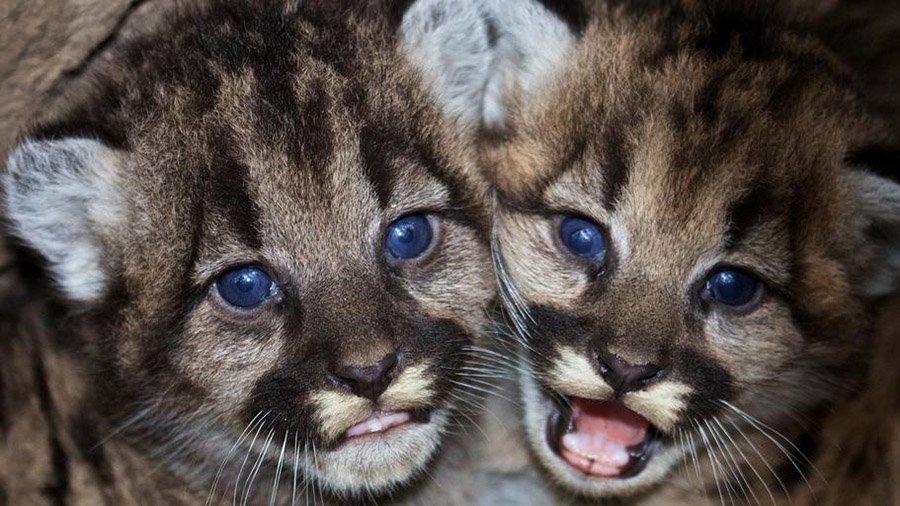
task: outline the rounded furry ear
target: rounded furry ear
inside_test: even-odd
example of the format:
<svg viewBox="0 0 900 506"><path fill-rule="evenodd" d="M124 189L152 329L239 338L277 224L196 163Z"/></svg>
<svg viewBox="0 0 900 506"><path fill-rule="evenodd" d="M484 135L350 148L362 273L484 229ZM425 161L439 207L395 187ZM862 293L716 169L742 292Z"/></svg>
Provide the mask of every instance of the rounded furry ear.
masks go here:
<svg viewBox="0 0 900 506"><path fill-rule="evenodd" d="M90 301L100 296L106 286L107 276L104 270L104 238L124 217L124 204L118 183L118 171L122 158L116 151L95 140L83 138L70 138L58 140L26 140L16 147L8 158L6 172L2 177L6 217L12 234L45 258L51 275L67 296L78 301Z"/></svg>
<svg viewBox="0 0 900 506"><path fill-rule="evenodd" d="M416 0L404 15L400 28L402 44L411 61L423 71L448 116L460 120L468 126L483 127L489 130L501 130L504 126L508 103L514 94L523 99L536 92L565 60L566 54L574 44L575 37L564 21L536 0Z"/></svg>
<svg viewBox="0 0 900 506"><path fill-rule="evenodd" d="M875 255L864 268L865 273L860 280L862 293L875 297L889 294L900 288L900 184L882 175L893 174L900 174L900 151L878 147L869 147L855 152L848 157L848 161L852 168L850 172L851 181L859 197L859 207L863 238L867 246Z"/></svg>

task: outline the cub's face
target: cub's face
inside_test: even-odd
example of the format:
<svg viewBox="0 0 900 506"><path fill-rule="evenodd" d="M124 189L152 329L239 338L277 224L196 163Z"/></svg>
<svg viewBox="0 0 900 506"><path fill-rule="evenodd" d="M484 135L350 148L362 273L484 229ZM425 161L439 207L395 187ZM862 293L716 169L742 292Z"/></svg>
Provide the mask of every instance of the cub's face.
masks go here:
<svg viewBox="0 0 900 506"><path fill-rule="evenodd" d="M223 12L176 25L176 41L164 49L138 45L126 52L129 70L99 78L109 93L117 93L115 109L72 118L37 134L12 153L5 182L8 215L19 238L42 254L62 291L84 311L83 319L99 370L99 398L110 399L108 411L154 455L173 456L178 469L208 485L218 469L224 488L247 490L249 475L298 472L338 495L385 490L422 472L452 420L462 381L458 374L486 324L483 310L493 295L482 186L473 176L472 153L443 121L419 83L392 53L365 45L379 38L349 23L253 10L259 24Z"/></svg>
<svg viewBox="0 0 900 506"><path fill-rule="evenodd" d="M543 466L565 487L589 496L632 495L660 484L675 465L706 449L723 459L735 458L736 440L790 427L795 418L852 387L857 355L865 350L864 299L897 274L879 275L879 269L897 260L871 232L885 226L896 241L898 186L851 166L875 151L857 151L871 133L837 81L840 70L813 44L789 34L762 38L767 58L749 57L741 34L714 39L735 42L718 53L678 28L673 29L686 48L658 46L652 22L622 18L587 30L567 69L515 119L508 142L494 152L500 204L495 225L502 295L520 341L525 422L528 439Z"/></svg>

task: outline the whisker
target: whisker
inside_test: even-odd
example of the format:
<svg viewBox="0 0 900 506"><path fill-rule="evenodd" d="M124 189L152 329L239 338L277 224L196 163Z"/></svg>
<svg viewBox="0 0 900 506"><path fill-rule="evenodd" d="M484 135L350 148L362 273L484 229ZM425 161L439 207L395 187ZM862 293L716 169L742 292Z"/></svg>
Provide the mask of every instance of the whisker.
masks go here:
<svg viewBox="0 0 900 506"><path fill-rule="evenodd" d="M236 506L237 502L238 489L243 471L248 461L254 445L265 424L266 423L261 423L257 429L249 446L246 454L239 469L237 477L235 482L233 494L233 506Z"/></svg>
<svg viewBox="0 0 900 506"><path fill-rule="evenodd" d="M787 489L780 478L765 458L757 448L755 444L749 439L741 428L733 421L729 418L725 419L741 436L744 440L755 453L779 483L786 496L790 499ZM766 481L757 473L755 467L753 469L759 479L763 484L773 504L777 502L776 501L772 492Z"/></svg>
<svg viewBox="0 0 900 506"><path fill-rule="evenodd" d="M796 445L779 432L765 424L728 402L723 400L722 403L731 409L745 420L759 432L769 439L786 457L801 477L810 491L813 491L813 487L791 452L769 433L776 435L790 444L801 458L825 481L824 478L814 465Z"/></svg>
<svg viewBox="0 0 900 506"><path fill-rule="evenodd" d="M713 475L714 480L720 499L722 505L724 506L725 502L724 499L723 488L719 481L719 474L717 471L718 465L714 450L702 426L695 419L694 424L698 431L698 433L702 439L709 458L710 465ZM729 490L725 489L728 493L730 502L733 504L733 499Z"/></svg>
<svg viewBox="0 0 900 506"><path fill-rule="evenodd" d="M739 475L739 484L744 492L743 496L746 500L748 491L758 506L760 502L753 488L748 481L744 472L727 442L725 437L734 444L733 440L727 433L723 434L725 428L718 424L722 429L721 433L716 426L711 426L711 430L716 434L728 454L728 458L733 464L733 468ZM718 422L717 417L712 417L713 422ZM705 423L710 424L709 419Z"/></svg>
<svg viewBox="0 0 900 506"><path fill-rule="evenodd" d="M251 420L239 436L224 458L216 473L206 502L207 506L211 504L219 481L226 466L231 457L238 447L242 443L257 424L262 424L269 412L264 413L261 409Z"/></svg>
<svg viewBox="0 0 900 506"><path fill-rule="evenodd" d="M732 477L731 479L725 478L724 484L733 491L734 495L739 498L742 496L746 497L746 493L744 490L744 486L727 455L723 446L719 440L718 435L710 424L708 420L703 421L709 431L710 438L718 449L721 456L720 467L723 471L723 476L725 472ZM736 489L740 486L740 492ZM731 503L734 504L734 499Z"/></svg>
<svg viewBox="0 0 900 506"><path fill-rule="evenodd" d="M704 482L700 466L696 443L694 439L693 433L689 432L687 434L691 447L692 458L699 485L702 489L704 486Z"/></svg>
<svg viewBox="0 0 900 506"><path fill-rule="evenodd" d="M250 495L252 492L253 484L258 474L269 448L274 436L274 428L271 429L262 449L245 483L243 496L241 505L246 506Z"/></svg>
<svg viewBox="0 0 900 506"><path fill-rule="evenodd" d="M299 440L298 433L296 430L294 436L294 455L293 474L292 487L291 506L295 506L297 493L298 474L299 462Z"/></svg>
<svg viewBox="0 0 900 506"><path fill-rule="evenodd" d="M276 501L277 494L279 486L285 452L287 445L288 436L288 432L285 431L284 439L277 465L275 475L270 501L270 506L274 506Z"/></svg>

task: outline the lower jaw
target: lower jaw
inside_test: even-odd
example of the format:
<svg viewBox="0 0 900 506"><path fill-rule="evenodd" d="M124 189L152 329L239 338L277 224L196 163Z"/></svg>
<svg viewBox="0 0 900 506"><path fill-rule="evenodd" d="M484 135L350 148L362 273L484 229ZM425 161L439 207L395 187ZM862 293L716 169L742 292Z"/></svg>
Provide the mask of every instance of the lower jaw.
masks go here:
<svg viewBox="0 0 900 506"><path fill-rule="evenodd" d="M371 434L344 440L333 448L306 459L305 473L319 481L330 492L341 497L360 497L364 494L379 494L399 486L420 474L435 456L442 442L440 436L447 422L447 413L437 408L424 418L417 416L410 421L382 433ZM404 463L399 465L398 460Z"/></svg>

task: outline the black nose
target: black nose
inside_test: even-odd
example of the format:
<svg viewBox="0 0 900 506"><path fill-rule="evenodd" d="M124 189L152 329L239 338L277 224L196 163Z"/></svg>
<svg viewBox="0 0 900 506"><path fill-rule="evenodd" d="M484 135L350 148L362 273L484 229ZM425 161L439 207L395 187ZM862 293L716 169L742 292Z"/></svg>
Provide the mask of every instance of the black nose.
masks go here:
<svg viewBox="0 0 900 506"><path fill-rule="evenodd" d="M375 401L388 387L396 377L399 370L400 356L395 352L385 356L376 365L362 366L344 366L333 373L334 378L340 383L350 389L355 395Z"/></svg>
<svg viewBox="0 0 900 506"><path fill-rule="evenodd" d="M640 390L662 378L666 370L654 364L634 365L629 363L616 354L601 351L597 356L597 363L599 372L604 379L613 389L617 395L622 395L628 392Z"/></svg>

